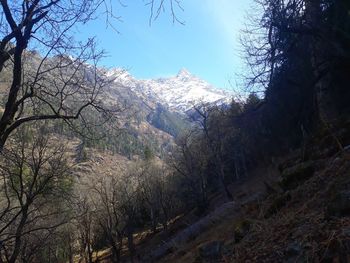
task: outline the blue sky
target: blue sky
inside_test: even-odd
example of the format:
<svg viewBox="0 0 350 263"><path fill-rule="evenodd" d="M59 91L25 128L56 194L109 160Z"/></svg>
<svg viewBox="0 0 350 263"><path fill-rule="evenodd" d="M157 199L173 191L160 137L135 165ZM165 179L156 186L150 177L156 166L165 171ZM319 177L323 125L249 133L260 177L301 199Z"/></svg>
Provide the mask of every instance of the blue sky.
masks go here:
<svg viewBox="0 0 350 263"><path fill-rule="evenodd" d="M177 15L186 24L173 23L168 9L155 21L149 26L150 7L145 5L146 0L124 0L125 7L118 5L113 6L114 14L121 17L121 21L113 20L113 26L117 29L119 34L111 27L106 26L105 18L102 14L100 18L79 29L79 38L85 38L89 36L96 36L99 46L107 52L108 56L101 61L101 66L127 68L131 74L138 78L149 78L164 77L175 75L181 68L185 68L197 76L220 88L229 88L229 80L234 81L235 73L239 73L243 65L240 56L239 33L244 27L244 19L252 0L183 0L182 5L185 11L177 10Z"/></svg>

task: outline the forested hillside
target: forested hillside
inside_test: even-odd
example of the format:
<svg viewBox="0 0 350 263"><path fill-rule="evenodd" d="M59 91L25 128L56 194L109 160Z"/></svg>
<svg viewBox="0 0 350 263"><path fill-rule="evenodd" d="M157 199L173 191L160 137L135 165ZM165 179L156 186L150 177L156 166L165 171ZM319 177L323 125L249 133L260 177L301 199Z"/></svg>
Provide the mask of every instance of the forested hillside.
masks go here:
<svg viewBox="0 0 350 263"><path fill-rule="evenodd" d="M102 13L109 24L115 18L111 2L102 0L49 0L15 1L1 0L0 43L0 262L71 262L350 262L350 177L350 2L346 0L256 0L248 14L241 41L247 66L243 90L238 94L219 90L184 69L175 76L146 80L137 80L126 71L117 68L109 70L98 64L103 55L92 37L85 42L73 40L78 28L92 21ZM174 23L183 24L176 11L182 10L181 0L153 1L144 9L150 11L150 22L167 8Z"/></svg>

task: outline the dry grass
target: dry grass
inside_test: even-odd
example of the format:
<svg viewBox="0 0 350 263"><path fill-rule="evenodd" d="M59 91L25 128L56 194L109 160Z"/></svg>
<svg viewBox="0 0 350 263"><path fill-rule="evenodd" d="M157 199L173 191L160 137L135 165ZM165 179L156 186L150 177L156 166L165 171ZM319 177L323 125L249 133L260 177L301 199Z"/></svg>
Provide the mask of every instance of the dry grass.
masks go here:
<svg viewBox="0 0 350 263"><path fill-rule="evenodd" d="M301 254L295 256L295 262L322 262L327 258L332 257L337 258L344 248L344 242L350 239L343 234L343 229L350 229L350 218L335 217L327 218L325 213L330 193L339 187L349 183L348 175L350 171L350 166L345 157L338 161L335 165L334 158L330 158L325 169L318 172L307 182L291 192L292 198L290 202L273 216L267 219L260 217L248 236L239 244L234 247L235 253L230 259L235 262L280 262L284 260L287 252L287 248L294 242L300 244ZM272 200L265 201L266 208Z"/></svg>

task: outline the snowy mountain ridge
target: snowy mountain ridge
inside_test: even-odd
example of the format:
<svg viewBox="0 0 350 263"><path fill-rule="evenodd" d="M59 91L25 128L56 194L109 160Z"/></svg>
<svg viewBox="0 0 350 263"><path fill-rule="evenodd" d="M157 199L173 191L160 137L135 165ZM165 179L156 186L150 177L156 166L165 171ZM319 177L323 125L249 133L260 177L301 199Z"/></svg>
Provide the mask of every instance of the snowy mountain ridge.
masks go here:
<svg viewBox="0 0 350 263"><path fill-rule="evenodd" d="M207 103L219 105L225 104L230 102L234 94L227 91L221 90L216 88L210 84L194 75L185 69L181 69L176 76L166 78L150 79L143 79L139 80L133 77L128 71L118 68L114 68L105 73L106 76L113 79L115 85L127 87L141 97L148 99L167 106L169 110L184 113L193 108L193 107L202 103Z"/></svg>

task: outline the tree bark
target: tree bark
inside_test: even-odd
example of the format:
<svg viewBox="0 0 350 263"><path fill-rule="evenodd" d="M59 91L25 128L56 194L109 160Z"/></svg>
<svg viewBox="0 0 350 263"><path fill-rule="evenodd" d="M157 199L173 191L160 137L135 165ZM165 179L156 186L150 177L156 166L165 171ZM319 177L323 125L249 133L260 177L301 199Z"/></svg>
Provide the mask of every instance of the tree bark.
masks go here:
<svg viewBox="0 0 350 263"><path fill-rule="evenodd" d="M153 234L155 234L157 229L156 230L157 225L155 213L153 208L151 207L150 211L151 215L152 230Z"/></svg>
<svg viewBox="0 0 350 263"><path fill-rule="evenodd" d="M119 263L120 261L120 253L119 249L117 245L113 240L111 243L111 248L112 252L111 259L112 263Z"/></svg>
<svg viewBox="0 0 350 263"><path fill-rule="evenodd" d="M220 182L224 191L226 197L228 201L233 201L233 197L231 193L228 188L227 184L226 184L224 179L225 179L224 167L223 163L219 160L217 164L219 166L219 170L220 176L219 174L220 180Z"/></svg>
<svg viewBox="0 0 350 263"><path fill-rule="evenodd" d="M26 203L22 209L22 214L21 219L17 228L15 238L15 243L13 251L8 263L15 263L20 252L22 240L22 233L25 225L27 221L28 215L29 203Z"/></svg>
<svg viewBox="0 0 350 263"><path fill-rule="evenodd" d="M128 247L130 257L130 261L133 263L134 261L135 249L133 237L133 228L132 226L128 226L127 231Z"/></svg>

